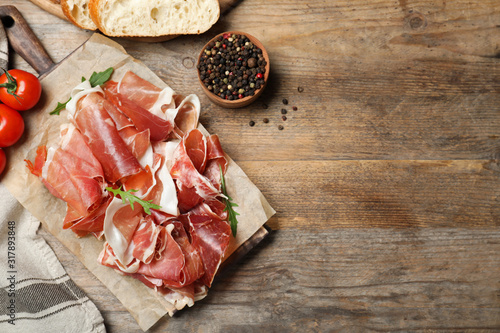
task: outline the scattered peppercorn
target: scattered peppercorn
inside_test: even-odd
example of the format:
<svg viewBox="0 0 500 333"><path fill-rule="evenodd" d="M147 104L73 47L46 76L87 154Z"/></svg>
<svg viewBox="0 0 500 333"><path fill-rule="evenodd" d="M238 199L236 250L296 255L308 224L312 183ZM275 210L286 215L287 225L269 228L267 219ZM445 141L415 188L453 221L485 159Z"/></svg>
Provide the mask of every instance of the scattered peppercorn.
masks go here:
<svg viewBox="0 0 500 333"><path fill-rule="evenodd" d="M295 106L292 107L293 111L297 111L299 109Z"/></svg>
<svg viewBox="0 0 500 333"><path fill-rule="evenodd" d="M304 90L304 88L299 86L297 89L299 93L302 93Z"/></svg>
<svg viewBox="0 0 500 333"><path fill-rule="evenodd" d="M286 116L282 116L283 121L286 121L287 119L287 117Z"/></svg>
<svg viewBox="0 0 500 333"><path fill-rule="evenodd" d="M278 128L279 130L283 130L285 128L281 125L279 125Z"/></svg>
<svg viewBox="0 0 500 333"><path fill-rule="evenodd" d="M252 128L255 124L255 122L254 121L250 121L249 124Z"/></svg>
<svg viewBox="0 0 500 333"><path fill-rule="evenodd" d="M281 109L281 114L287 114L287 110L285 109Z"/></svg>
<svg viewBox="0 0 500 333"><path fill-rule="evenodd" d="M269 121L269 119L268 118L264 118L263 121L264 123L268 123Z"/></svg>
<svg viewBox="0 0 500 333"><path fill-rule="evenodd" d="M286 105L288 104L288 101L285 97L282 101L283 104Z"/></svg>
<svg viewBox="0 0 500 333"><path fill-rule="evenodd" d="M265 82L264 78L266 62L260 48L256 46L249 40L247 36L240 34L231 34L227 33L218 37L215 42L209 43L200 58L198 69L201 80L208 90L224 99L231 100L235 100L255 95L256 91L263 87Z"/></svg>

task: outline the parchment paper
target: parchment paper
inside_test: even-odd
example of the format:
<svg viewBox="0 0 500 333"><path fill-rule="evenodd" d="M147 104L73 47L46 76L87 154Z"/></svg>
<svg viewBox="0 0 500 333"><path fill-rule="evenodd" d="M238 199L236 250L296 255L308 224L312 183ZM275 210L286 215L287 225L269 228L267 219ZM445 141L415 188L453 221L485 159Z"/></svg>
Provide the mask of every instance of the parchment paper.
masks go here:
<svg viewBox="0 0 500 333"><path fill-rule="evenodd" d="M128 55L120 45L101 35L95 33L91 38L41 80L43 92L42 99L36 109L24 113L26 128L22 141L7 150L8 165L1 181L25 208L41 221L43 226L71 251L123 304L133 316L144 331L148 329L170 310L169 304L153 290L132 278L119 275L113 269L98 264L97 259L103 247L103 242L91 237L77 238L71 230L62 230L62 223L66 213L66 204L50 194L38 178L30 174L25 165L24 159L34 160L37 147L41 145L50 145L59 141L59 128L62 123L68 122L66 111L62 112L60 116L50 116L49 112L59 103L67 100L73 87L80 83L82 76L88 79L94 71L102 71L112 66L115 70L112 79L118 80L127 70L131 70L143 78L162 88L167 85L142 63ZM258 189L237 165L230 159L226 180L228 193L240 207L236 209L240 214L236 240L231 243L226 254L226 258L257 231L275 212ZM200 125L201 130L207 131Z"/></svg>

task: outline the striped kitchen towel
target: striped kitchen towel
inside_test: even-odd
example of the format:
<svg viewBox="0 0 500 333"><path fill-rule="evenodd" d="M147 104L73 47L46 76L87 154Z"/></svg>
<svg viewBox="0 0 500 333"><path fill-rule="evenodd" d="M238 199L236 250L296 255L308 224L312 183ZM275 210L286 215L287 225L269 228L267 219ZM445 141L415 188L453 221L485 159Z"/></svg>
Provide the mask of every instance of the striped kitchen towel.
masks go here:
<svg viewBox="0 0 500 333"><path fill-rule="evenodd" d="M40 223L12 197L6 188L0 182L0 332L105 332L105 328L101 314L89 298L75 284L67 274L52 250L42 237L36 234Z"/></svg>

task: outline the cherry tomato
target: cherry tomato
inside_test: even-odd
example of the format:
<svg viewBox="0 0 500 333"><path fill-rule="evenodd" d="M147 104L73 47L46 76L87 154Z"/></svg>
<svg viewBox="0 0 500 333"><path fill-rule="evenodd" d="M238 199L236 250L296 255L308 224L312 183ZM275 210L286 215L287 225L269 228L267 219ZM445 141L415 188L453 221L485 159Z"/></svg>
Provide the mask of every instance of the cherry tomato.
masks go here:
<svg viewBox="0 0 500 333"><path fill-rule="evenodd" d="M5 153L3 149L0 149L0 174L2 173L6 165L6 157Z"/></svg>
<svg viewBox="0 0 500 333"><path fill-rule="evenodd" d="M22 117L19 112L11 108L4 104L0 104L0 147L7 147L12 145L16 143L22 135L24 131L24 121Z"/></svg>
<svg viewBox="0 0 500 333"><path fill-rule="evenodd" d="M0 100L5 104L9 106L15 110L22 111L30 109L38 103L41 95L41 84L37 77L30 73L22 70L12 69L0 76Z"/></svg>

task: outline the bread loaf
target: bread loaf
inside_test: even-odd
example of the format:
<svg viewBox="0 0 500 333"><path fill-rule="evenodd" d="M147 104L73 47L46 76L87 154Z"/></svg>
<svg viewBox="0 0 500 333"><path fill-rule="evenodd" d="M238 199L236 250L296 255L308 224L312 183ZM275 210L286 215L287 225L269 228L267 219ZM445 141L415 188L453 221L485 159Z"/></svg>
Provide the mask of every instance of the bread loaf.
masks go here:
<svg viewBox="0 0 500 333"><path fill-rule="evenodd" d="M96 30L97 28L91 17L88 5L89 0L61 0L61 7L64 14L72 23L81 28L91 30Z"/></svg>
<svg viewBox="0 0 500 333"><path fill-rule="evenodd" d="M192 34L199 34L208 30L219 18L220 10L218 0L89 0L90 15L99 30L106 35L117 37L123 36L138 37L155 37L167 35Z"/></svg>

